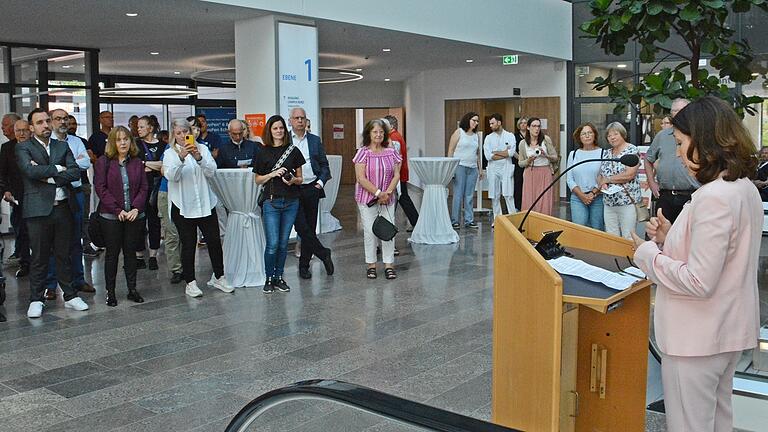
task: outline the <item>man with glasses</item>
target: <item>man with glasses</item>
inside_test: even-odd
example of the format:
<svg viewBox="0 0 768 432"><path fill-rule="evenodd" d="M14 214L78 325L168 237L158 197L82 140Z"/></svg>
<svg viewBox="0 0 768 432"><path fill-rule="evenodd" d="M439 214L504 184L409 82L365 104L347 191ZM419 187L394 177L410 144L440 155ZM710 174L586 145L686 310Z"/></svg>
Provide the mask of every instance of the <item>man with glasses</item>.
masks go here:
<svg viewBox="0 0 768 432"><path fill-rule="evenodd" d="M71 182L69 198L76 200L71 206L73 210L72 215L73 221L70 250L72 286L75 290L88 293L96 292L93 286L87 283L84 278L83 257L83 248L81 238L81 232L83 224L84 198L82 187L82 180L78 180ZM68 144L81 173L88 170L91 166L89 155L80 138L68 133L68 113L62 109L54 109L50 114L54 138ZM51 257L48 268L48 273L45 285L46 289L45 299L50 300L56 299L56 288L57 282L55 260Z"/></svg>
<svg viewBox="0 0 768 432"><path fill-rule="evenodd" d="M691 176L681 157L677 153L677 144L673 134L673 128L663 129L657 133L646 155L645 166L648 184L651 190L656 203L655 208L661 208L664 215L670 222L674 222L682 210L684 205L690 200L693 192L700 187L699 182ZM671 107L672 118L690 102L685 99L675 99ZM658 168L653 164L658 161Z"/></svg>
<svg viewBox="0 0 768 432"><path fill-rule="evenodd" d="M301 240L301 252L299 260L299 274L301 278L308 279L312 276L309 267L312 256L317 256L322 260L327 274L331 276L334 272L334 267L331 255L331 250L323 245L317 237L316 232L319 204L320 199L326 197L323 187L331 178L329 165L323 145L319 137L306 131L306 113L304 109L297 107L290 111L290 120L293 144L300 150L306 162L302 167L303 182L300 187L299 208L294 225Z"/></svg>
<svg viewBox="0 0 768 432"><path fill-rule="evenodd" d="M244 138L245 129L241 121L237 119L232 119L228 125L228 132L230 139L218 147L218 155L215 159L219 169L226 168L246 168L250 166L255 155L258 150L256 143Z"/></svg>
<svg viewBox="0 0 768 432"><path fill-rule="evenodd" d="M114 120L113 113L109 111L102 111L99 115L100 130L94 132L88 140L89 145L87 146L87 150L93 164L101 156L104 154L108 135L114 126Z"/></svg>

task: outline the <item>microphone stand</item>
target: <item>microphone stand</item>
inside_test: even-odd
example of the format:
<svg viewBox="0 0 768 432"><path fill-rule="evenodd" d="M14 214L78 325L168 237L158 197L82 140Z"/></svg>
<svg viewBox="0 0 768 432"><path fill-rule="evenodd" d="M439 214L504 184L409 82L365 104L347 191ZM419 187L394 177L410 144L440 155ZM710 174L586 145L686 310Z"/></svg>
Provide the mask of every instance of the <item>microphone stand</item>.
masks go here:
<svg viewBox="0 0 768 432"><path fill-rule="evenodd" d="M621 158L597 158L595 159L589 159L581 161L567 168L560 173L539 195L528 210L525 215L518 227L519 232L524 233L523 226L529 215L537 203L543 198L547 191L553 187L561 178L565 174L572 169L582 164L590 162L602 162L606 161L613 162L621 162Z"/></svg>

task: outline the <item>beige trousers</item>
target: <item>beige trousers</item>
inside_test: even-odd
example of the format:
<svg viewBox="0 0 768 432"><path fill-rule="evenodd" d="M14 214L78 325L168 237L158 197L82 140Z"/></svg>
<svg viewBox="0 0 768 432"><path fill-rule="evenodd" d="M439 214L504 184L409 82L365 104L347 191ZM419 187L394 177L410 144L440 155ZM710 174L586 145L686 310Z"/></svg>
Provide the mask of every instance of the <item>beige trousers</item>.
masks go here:
<svg viewBox="0 0 768 432"><path fill-rule="evenodd" d="M180 250L180 242L178 233L175 224L170 220L168 208L168 192L158 192L158 212L161 223L161 231L164 237L165 254L169 271L173 273L182 273L182 268Z"/></svg>

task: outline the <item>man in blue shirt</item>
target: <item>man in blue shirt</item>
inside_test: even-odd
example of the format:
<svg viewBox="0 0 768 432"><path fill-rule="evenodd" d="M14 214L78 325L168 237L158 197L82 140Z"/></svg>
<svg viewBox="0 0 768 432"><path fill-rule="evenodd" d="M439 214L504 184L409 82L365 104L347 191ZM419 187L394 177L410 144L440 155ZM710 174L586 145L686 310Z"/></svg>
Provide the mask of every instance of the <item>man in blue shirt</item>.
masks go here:
<svg viewBox="0 0 768 432"><path fill-rule="evenodd" d="M98 158L104 154L108 135L114 126L114 119L113 114L109 111L102 111L99 115L100 130L94 132L88 140L87 151L93 164Z"/></svg>
<svg viewBox="0 0 768 432"><path fill-rule="evenodd" d="M200 125L200 138L207 143L213 157L216 158L219 150L222 144L221 137L216 133L209 133L208 128L207 120L205 114L200 113L196 116Z"/></svg>
<svg viewBox="0 0 768 432"><path fill-rule="evenodd" d="M219 147L218 155L215 159L219 169L226 168L243 168L251 166L258 148L257 144L252 141L244 139L244 128L241 122L237 119L232 119L228 125L228 131L230 139Z"/></svg>

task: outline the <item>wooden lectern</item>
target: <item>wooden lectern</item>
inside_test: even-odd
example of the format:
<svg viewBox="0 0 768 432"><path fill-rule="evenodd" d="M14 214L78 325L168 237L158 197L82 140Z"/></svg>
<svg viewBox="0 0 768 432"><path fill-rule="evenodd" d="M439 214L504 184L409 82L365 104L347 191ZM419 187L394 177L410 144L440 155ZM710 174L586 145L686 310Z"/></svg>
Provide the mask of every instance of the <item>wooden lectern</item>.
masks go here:
<svg viewBox="0 0 768 432"><path fill-rule="evenodd" d="M524 213L518 213L495 220L494 258L493 368L492 417L496 424L531 432L558 431L644 432L645 418L650 290L651 281L641 280L622 292L569 276L561 277L534 248L530 241L538 241L546 231L563 231L558 240L575 258L616 271L615 258L624 269L629 265L627 258L632 256L632 242L609 234L546 215L531 213L521 233L517 229Z"/></svg>

